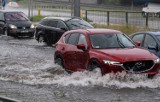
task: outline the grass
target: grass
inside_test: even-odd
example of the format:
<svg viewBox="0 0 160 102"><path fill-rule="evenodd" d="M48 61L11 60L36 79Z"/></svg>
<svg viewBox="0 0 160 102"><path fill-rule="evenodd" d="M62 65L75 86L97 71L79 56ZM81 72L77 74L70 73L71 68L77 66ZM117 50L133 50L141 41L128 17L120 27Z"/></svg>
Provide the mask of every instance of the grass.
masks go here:
<svg viewBox="0 0 160 102"><path fill-rule="evenodd" d="M109 25L99 24L92 24L97 28L102 28L113 29L121 31L126 34L129 35L136 32L144 31L151 30L148 28L141 28L136 26L128 25L129 26L123 25L111 25L107 26Z"/></svg>
<svg viewBox="0 0 160 102"><path fill-rule="evenodd" d="M34 16L30 18L32 19L31 20L34 22L38 22L39 21L45 17L47 16Z"/></svg>

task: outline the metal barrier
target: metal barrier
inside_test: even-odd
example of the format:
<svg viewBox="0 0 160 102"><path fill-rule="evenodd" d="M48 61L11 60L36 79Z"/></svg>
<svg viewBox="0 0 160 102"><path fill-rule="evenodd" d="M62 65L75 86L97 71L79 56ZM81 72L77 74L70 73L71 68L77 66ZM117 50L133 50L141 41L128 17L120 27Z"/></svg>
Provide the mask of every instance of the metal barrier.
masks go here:
<svg viewBox="0 0 160 102"><path fill-rule="evenodd" d="M0 102L2 101L3 102L22 102L14 99L13 99L1 96L0 97Z"/></svg>
<svg viewBox="0 0 160 102"><path fill-rule="evenodd" d="M90 20L96 23L109 25L113 24L128 25L134 25L139 27L143 27L144 29L144 27L154 29L160 29L160 18L158 17L151 16L148 14L145 15L147 16L143 16L142 12L133 12L117 11L110 11L94 10L86 10L85 13L85 20Z"/></svg>

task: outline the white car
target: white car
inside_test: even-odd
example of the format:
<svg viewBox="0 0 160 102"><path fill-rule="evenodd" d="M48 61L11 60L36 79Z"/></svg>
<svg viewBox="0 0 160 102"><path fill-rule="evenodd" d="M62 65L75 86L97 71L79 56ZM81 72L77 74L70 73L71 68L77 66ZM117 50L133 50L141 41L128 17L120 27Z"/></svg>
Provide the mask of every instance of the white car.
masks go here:
<svg viewBox="0 0 160 102"><path fill-rule="evenodd" d="M148 5L146 5L146 6L142 8L142 10L143 14L142 12L143 17L146 17L148 12L149 16L160 17L160 4L154 3L148 3Z"/></svg>
<svg viewBox="0 0 160 102"><path fill-rule="evenodd" d="M13 7L19 7L19 4L16 2L10 2L6 4L8 5L6 6Z"/></svg>

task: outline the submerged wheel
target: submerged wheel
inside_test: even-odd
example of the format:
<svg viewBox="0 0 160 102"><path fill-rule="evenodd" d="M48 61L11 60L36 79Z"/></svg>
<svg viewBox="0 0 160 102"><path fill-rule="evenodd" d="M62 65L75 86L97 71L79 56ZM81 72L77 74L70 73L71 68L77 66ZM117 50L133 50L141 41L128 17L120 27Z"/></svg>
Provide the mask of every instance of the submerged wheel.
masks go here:
<svg viewBox="0 0 160 102"><path fill-rule="evenodd" d="M146 76L150 79L153 79L156 74L149 74Z"/></svg>
<svg viewBox="0 0 160 102"><path fill-rule="evenodd" d="M63 59L59 56L56 56L54 60L55 62L55 64L57 64L64 68L64 63Z"/></svg>
<svg viewBox="0 0 160 102"><path fill-rule="evenodd" d="M40 35L38 41L39 43L43 43L44 41L44 36L42 35Z"/></svg>
<svg viewBox="0 0 160 102"><path fill-rule="evenodd" d="M9 36L9 34L7 29L4 30L4 35Z"/></svg>
<svg viewBox="0 0 160 102"><path fill-rule="evenodd" d="M96 72L98 72L102 75L101 67L99 63L96 61L93 61L89 62L88 66L88 70L91 71L98 73Z"/></svg>

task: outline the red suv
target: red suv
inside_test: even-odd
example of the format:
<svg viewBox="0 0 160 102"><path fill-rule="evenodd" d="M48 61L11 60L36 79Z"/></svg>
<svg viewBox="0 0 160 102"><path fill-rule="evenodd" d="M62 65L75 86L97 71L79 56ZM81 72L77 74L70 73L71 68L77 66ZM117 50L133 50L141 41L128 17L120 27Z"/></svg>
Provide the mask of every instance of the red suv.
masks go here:
<svg viewBox="0 0 160 102"><path fill-rule="evenodd" d="M103 75L110 72L120 72L125 71L128 73L146 73L150 76L152 77L156 74L157 74L160 68L160 59L150 52L142 48L138 48L133 42L130 38L123 33L119 31L110 29L78 29L80 30L75 30L69 31L63 34L63 35L57 43L56 45L56 49L54 57L55 63L59 64L60 65L67 70L72 71L82 71L87 70L91 71L95 69L96 68L100 68L101 70L102 75Z"/></svg>

